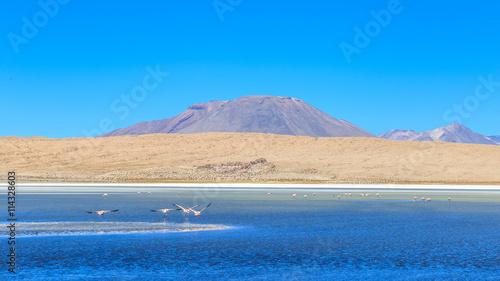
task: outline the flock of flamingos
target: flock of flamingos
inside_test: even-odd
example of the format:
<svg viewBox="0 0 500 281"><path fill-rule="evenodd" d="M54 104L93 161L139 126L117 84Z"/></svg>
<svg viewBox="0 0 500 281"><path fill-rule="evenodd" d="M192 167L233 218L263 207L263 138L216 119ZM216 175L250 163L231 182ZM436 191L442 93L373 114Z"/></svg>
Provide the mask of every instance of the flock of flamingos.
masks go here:
<svg viewBox="0 0 500 281"><path fill-rule="evenodd" d="M193 206L188 208L181 206L177 204L172 204L177 208L167 208L163 209L151 210L153 212L159 212L163 213L165 218L170 211L175 211L182 210L187 216L191 212L193 212L195 216L198 216L212 204L210 203L205 207L198 211L193 209L199 207L199 205ZM92 211L87 213L94 214L98 214L98 218L107 213L120 211L117 209L115 210L108 210ZM420 197L420 201L421 200L426 203L431 203L431 198ZM370 193L362 194L364 193L359 193L359 197L370 197L371 195ZM344 193L344 197L352 197L352 193ZM101 196L106 198L109 196L106 192ZM291 199L296 199L297 194L293 194ZM413 202L415 202L419 199L416 196L413 198ZM379 199L381 195L378 192L375 196ZM341 195L337 195L337 200L341 200ZM448 197L448 205L451 201L451 197ZM271 198L271 193L267 193L268 197ZM141 192L137 192L137 195L141 196ZM307 195L304 195L304 199L307 200ZM333 198L335 198L335 193L332 193ZM152 195L152 192L148 192L149 195ZM316 195L316 193L313 193L314 198ZM180 196L180 190L179 193Z"/></svg>
<svg viewBox="0 0 500 281"><path fill-rule="evenodd" d="M423 201L423 202L430 203L431 199L432 198L428 198L422 197L419 199ZM370 197L371 195L370 193L362 194L364 193L359 193L359 196L362 197ZM347 197L352 197L352 194L350 193L344 193L344 196ZM293 194L291 198L296 199L297 194ZM380 198L381 195L378 192L375 197ZM451 201L451 197L448 197L448 203L449 205ZM417 202L415 201L419 198L415 197L413 198L413 202ZM341 195L338 195L337 198L339 200L341 199ZM304 195L304 199L308 200L307 199L307 195ZM272 193L268 193L268 197L270 197ZM335 199L335 193L332 193L332 194ZM316 196L316 193L313 193L313 196Z"/></svg>
<svg viewBox="0 0 500 281"><path fill-rule="evenodd" d="M177 208L167 208L163 209L151 210L151 212L160 212L164 214L164 219L166 218L167 214L171 211L175 211L182 210L187 216L190 212L194 212L194 216L200 216L202 212L208 208L211 204L210 202L207 206L202 209L198 211L193 208L197 208L200 205L196 205L188 208L186 207L181 206L177 204L172 204ZM116 212L120 210L118 209L114 209L116 210L110 210L90 211L86 213L94 214L98 214L98 218L102 216L107 213ZM106 192L102 196L102 197L106 198L109 196ZM141 195L141 192L137 192L137 195ZM148 192L149 195L152 195L152 192ZM179 194L180 196L180 191Z"/></svg>

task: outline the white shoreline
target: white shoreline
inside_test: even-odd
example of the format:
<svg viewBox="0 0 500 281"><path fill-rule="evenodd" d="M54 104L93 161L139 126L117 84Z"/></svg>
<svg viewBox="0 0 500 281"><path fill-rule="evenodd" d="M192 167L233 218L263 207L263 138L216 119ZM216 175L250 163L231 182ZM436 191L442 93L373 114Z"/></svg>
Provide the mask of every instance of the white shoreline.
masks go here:
<svg viewBox="0 0 500 281"><path fill-rule="evenodd" d="M177 188L190 189L198 188L247 189L260 189L264 188L269 189L347 189L351 190L372 189L415 190L472 190L495 191L500 191L500 185L456 185L448 184L444 185L404 184L276 184L242 183L60 183L22 183L17 182L16 187L27 187L31 189L54 188L60 188L64 187L66 191L73 191L66 188L78 188L82 187L93 188L139 188ZM1 182L0 187L7 187L7 184Z"/></svg>

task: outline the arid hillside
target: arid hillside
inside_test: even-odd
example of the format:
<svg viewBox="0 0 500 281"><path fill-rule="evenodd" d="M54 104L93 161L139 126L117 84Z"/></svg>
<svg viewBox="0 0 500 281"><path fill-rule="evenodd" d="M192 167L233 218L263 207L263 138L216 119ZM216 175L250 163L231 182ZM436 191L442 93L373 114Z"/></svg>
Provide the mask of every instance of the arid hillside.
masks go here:
<svg viewBox="0 0 500 281"><path fill-rule="evenodd" d="M204 133L200 134L161 134L99 138L78 138L62 139L7 137L0 138L0 171L4 179L8 170L15 170L20 180L67 181L97 181L110 182L133 181L209 181L296 182L343 183L500 183L500 146L435 142L396 141L373 138L320 138L251 133Z"/></svg>

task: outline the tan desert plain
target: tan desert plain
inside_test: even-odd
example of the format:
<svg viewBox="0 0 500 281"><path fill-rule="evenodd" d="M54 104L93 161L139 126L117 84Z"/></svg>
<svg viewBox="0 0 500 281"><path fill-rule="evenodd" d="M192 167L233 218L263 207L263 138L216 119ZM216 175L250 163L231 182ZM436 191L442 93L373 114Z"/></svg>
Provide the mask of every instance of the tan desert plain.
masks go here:
<svg viewBox="0 0 500 281"><path fill-rule="evenodd" d="M383 139L355 137L343 138L321 138L253 133L201 133L197 134L159 134L98 138L78 138L56 139L37 137L0 137L0 169L6 172L14 169L20 181L77 182L244 182L267 183L343 183L368 184L387 183L410 184L500 184L500 146L435 142L392 141Z"/></svg>

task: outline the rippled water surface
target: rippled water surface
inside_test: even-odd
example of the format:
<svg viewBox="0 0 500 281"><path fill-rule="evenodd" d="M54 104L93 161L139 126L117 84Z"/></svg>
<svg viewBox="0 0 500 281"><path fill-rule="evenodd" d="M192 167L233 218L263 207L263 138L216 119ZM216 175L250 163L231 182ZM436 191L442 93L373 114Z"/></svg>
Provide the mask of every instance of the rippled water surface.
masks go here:
<svg viewBox="0 0 500 281"><path fill-rule="evenodd" d="M354 195L347 199L339 189L333 191L342 195L340 201L332 196L332 191L306 191L297 189L292 191L270 190L271 197L263 190L218 190L214 192L182 190L181 195L170 189L154 189L152 196L144 192L141 196L130 190L110 191L107 200L98 192L63 193L21 193L17 200L17 213L21 222L28 223L23 232L22 223L18 228L17 238L18 272L16 279L47 280L283 280L500 280L500 197L498 193L469 193L448 191L434 192L384 192L379 199L372 193L370 198ZM211 206L197 218L190 214L187 219L181 212L170 213L164 222L163 214L150 212L151 209L170 208L173 203L189 206L200 204L202 208L210 202ZM86 211L120 209L115 213L109 213L100 218ZM431 203L413 202L413 196L433 197ZM204 226L216 226L215 230L195 231ZM4 269L0 276L12 277ZM297 193L297 199L291 199L291 193ZM2 239L6 239L5 232L0 232ZM447 201L448 196L453 197L450 205Z"/></svg>

